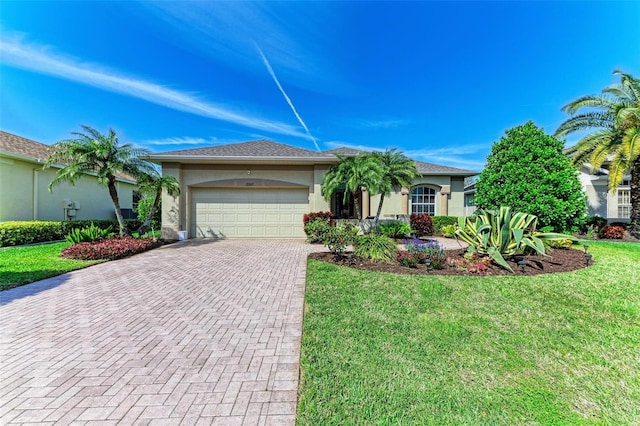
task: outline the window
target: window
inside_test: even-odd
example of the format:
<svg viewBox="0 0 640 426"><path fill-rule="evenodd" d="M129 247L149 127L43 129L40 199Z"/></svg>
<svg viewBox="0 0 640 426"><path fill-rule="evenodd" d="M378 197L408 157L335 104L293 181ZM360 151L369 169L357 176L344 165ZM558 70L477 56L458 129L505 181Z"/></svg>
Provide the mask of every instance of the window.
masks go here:
<svg viewBox="0 0 640 426"><path fill-rule="evenodd" d="M630 218L631 214L631 204L630 189L618 189L618 218Z"/></svg>
<svg viewBox="0 0 640 426"><path fill-rule="evenodd" d="M427 214L432 216L435 215L436 197L436 193L435 189L422 186L414 187L411 192L411 214Z"/></svg>

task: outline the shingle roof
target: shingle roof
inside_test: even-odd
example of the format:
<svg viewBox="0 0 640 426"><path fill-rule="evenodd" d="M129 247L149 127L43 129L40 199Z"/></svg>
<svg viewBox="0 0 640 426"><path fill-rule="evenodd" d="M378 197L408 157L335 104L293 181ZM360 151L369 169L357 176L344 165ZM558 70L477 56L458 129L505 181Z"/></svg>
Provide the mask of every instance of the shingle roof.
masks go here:
<svg viewBox="0 0 640 426"><path fill-rule="evenodd" d="M39 163L43 163L47 161L51 152L51 146L15 135L4 131L0 131L0 150L8 153L34 160ZM123 173L121 173L116 175L118 178L135 182L135 178Z"/></svg>
<svg viewBox="0 0 640 426"><path fill-rule="evenodd" d="M0 150L10 153L39 160L45 161L48 159L50 152L50 146L44 144L2 131L0 131Z"/></svg>
<svg viewBox="0 0 640 426"><path fill-rule="evenodd" d="M326 153L335 154L346 155L348 156L353 155L353 156L357 155L362 152L366 152L364 151L346 147L340 147L331 150L323 151Z"/></svg>
<svg viewBox="0 0 640 426"><path fill-rule="evenodd" d="M280 157L307 158L311 157L326 158L329 156L325 153L308 150L288 145L267 140L256 140L247 142L214 146L192 149L165 152L151 155L151 158L166 157L192 156L213 157Z"/></svg>
<svg viewBox="0 0 640 426"><path fill-rule="evenodd" d="M422 174L450 174L470 176L476 175L478 172L469 170L456 168L447 166L429 163L419 161L415 161L418 172Z"/></svg>

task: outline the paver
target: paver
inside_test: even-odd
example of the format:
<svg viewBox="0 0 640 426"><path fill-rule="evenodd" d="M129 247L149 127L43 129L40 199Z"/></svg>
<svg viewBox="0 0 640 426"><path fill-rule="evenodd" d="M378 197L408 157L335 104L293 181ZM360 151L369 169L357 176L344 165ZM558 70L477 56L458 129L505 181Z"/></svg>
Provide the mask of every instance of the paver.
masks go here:
<svg viewBox="0 0 640 426"><path fill-rule="evenodd" d="M105 263L0 293L0 424L25 424L30 422L64 424L76 423L205 424L295 424L306 261L308 251L320 249L297 240L234 240L214 241L192 240L167 246L126 259Z"/></svg>

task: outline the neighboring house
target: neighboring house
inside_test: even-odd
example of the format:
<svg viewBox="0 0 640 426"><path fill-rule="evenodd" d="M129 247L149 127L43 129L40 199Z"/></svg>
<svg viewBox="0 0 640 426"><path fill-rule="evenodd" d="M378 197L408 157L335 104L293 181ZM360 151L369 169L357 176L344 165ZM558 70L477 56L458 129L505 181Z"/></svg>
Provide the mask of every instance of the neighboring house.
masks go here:
<svg viewBox="0 0 640 426"><path fill-rule="evenodd" d="M329 211L342 218L352 218L354 213L353 203L343 203L343 194L338 193L328 201L324 200L321 191L322 180L329 167L339 161L334 154L356 155L358 151L343 148L331 151L317 152L265 140L154 154L147 158L162 165L162 174L176 177L181 184L181 196L174 198L164 194L162 202L162 232L164 238L178 238L178 231L186 231L188 237L225 238L304 238L302 218L306 212ZM416 166L421 175L411 188L405 188L385 198L381 218L392 218L413 213L426 213L432 215L464 215L464 179L478 172L416 161ZM361 198L363 217L375 215L380 196L370 196L365 192Z"/></svg>
<svg viewBox="0 0 640 426"><path fill-rule="evenodd" d="M605 218L610 222L629 222L631 210L630 181L631 178L629 174L625 175L621 184L615 192L610 192L608 184L608 172L606 164L595 172L592 171L589 165L585 165L579 169L579 177L584 191L587 196L587 201L588 215L593 216L599 216Z"/></svg>
<svg viewBox="0 0 640 426"><path fill-rule="evenodd" d="M106 187L99 185L96 178L89 176L81 177L74 187L65 183L55 186L51 193L47 188L60 166L43 170L43 166L49 157L50 146L20 137L0 130L0 222L9 221L91 219L108 219L115 218L114 207ZM118 192L121 205L125 213L132 210L133 194L136 187L135 181L123 177L118 179Z"/></svg>

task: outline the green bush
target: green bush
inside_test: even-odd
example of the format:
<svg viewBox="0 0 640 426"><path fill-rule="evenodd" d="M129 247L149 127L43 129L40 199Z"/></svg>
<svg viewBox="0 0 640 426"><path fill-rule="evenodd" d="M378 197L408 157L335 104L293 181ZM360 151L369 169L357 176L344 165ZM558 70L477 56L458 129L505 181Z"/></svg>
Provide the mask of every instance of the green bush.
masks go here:
<svg viewBox="0 0 640 426"><path fill-rule="evenodd" d="M73 229L70 233L66 235L65 239L69 242L75 244L83 242L91 242L106 238L110 235L112 227L110 225L107 229L102 229L96 226L92 223L90 227L80 229L78 228Z"/></svg>
<svg viewBox="0 0 640 426"><path fill-rule="evenodd" d="M442 229L444 226L457 225L458 221L458 217L454 216L432 216L433 227L434 233L438 234L442 234Z"/></svg>
<svg viewBox="0 0 640 426"><path fill-rule="evenodd" d="M504 257L524 253L526 249L532 250L538 254L545 256L546 252L543 241L568 239L574 241L573 237L569 235L550 233L544 233L536 232L537 219L535 215L519 212L512 214L510 207L501 207L498 211L486 210L488 211L478 210L472 218L459 218L459 228L455 233L456 237L461 239L469 244L468 253L476 253L489 256L502 267L513 273L512 269L505 261Z"/></svg>
<svg viewBox="0 0 640 426"><path fill-rule="evenodd" d="M110 227L115 230L119 230L119 226L117 220L83 220L61 221L24 221L0 222L0 247L64 240L66 235L70 233L75 229L80 229L90 227L92 223L97 227L101 229L106 229ZM130 219L126 219L127 228L131 231L136 230L141 224L140 220Z"/></svg>
<svg viewBox="0 0 640 426"><path fill-rule="evenodd" d="M458 228L457 224L453 224L451 225L445 225L441 227L441 232L444 237L449 238L453 238L455 234L455 232Z"/></svg>
<svg viewBox="0 0 640 426"><path fill-rule="evenodd" d="M137 219L142 223L144 223L154 203L155 197L146 197L139 200L137 210ZM162 206L160 201L157 209L151 219L149 227L152 229L156 230L160 229L161 223L161 212Z"/></svg>
<svg viewBox="0 0 640 426"><path fill-rule="evenodd" d="M354 256L361 259L367 259L373 262L382 262L391 263L395 261L397 257L398 249L397 245L395 241L385 236L372 234L357 236L354 247Z"/></svg>
<svg viewBox="0 0 640 426"><path fill-rule="evenodd" d="M325 239L324 243L333 254L342 255L346 250L347 246L353 244L357 235L358 229L355 225L346 222L334 227L330 227L329 231Z"/></svg>
<svg viewBox="0 0 640 426"><path fill-rule="evenodd" d="M307 242L312 243L324 243L328 236L332 228L333 228L328 221L321 218L318 218L304 225L304 231L307 236Z"/></svg>
<svg viewBox="0 0 640 426"><path fill-rule="evenodd" d="M413 231L410 225L405 222L401 221L391 221L393 222L384 223L379 225L379 230L381 234L390 238L403 238L411 234Z"/></svg>
<svg viewBox="0 0 640 426"><path fill-rule="evenodd" d="M515 211L536 215L540 226L551 226L556 230L567 232L575 232L583 223L586 216L586 198L576 171L563 151L564 143L549 135L531 122L508 130L499 142L494 143L486 164L477 181L475 201L478 208L488 210L497 209L501 206L509 206Z"/></svg>

